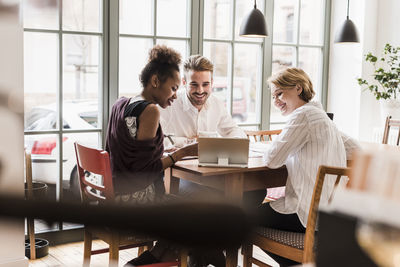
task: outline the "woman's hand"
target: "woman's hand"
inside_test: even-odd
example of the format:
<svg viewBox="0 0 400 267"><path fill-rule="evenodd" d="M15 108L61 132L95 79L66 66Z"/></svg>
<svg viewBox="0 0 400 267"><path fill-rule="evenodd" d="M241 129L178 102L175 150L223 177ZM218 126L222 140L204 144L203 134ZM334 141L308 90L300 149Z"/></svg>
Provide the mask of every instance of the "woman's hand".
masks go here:
<svg viewBox="0 0 400 267"><path fill-rule="evenodd" d="M198 143L195 143L188 145L181 149L184 149L185 151L185 155L183 156L198 156Z"/></svg>
<svg viewBox="0 0 400 267"><path fill-rule="evenodd" d="M178 150L179 149L175 147L171 147L167 149L164 149L164 153L172 153Z"/></svg>
<svg viewBox="0 0 400 267"><path fill-rule="evenodd" d="M183 157L190 156L198 156L198 143L192 143L194 144L187 145L181 148L174 152L176 155L177 160L179 160L183 158Z"/></svg>

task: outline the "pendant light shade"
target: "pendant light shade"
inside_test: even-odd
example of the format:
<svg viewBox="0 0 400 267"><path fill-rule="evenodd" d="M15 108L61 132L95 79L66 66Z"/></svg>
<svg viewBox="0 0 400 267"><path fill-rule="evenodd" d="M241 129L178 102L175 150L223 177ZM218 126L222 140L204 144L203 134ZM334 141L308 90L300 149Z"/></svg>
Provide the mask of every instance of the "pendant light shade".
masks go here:
<svg viewBox="0 0 400 267"><path fill-rule="evenodd" d="M351 42L355 43L359 43L359 38L356 27L352 20L349 19L349 0L348 0L347 9L347 17L341 28L339 32L337 32L335 39L335 43L343 43L347 42L347 43Z"/></svg>
<svg viewBox="0 0 400 267"><path fill-rule="evenodd" d="M265 18L261 11L257 9L256 5L256 1L254 4L254 8L244 19L241 25L239 35L245 37L265 37L268 35L267 30L266 21L265 23Z"/></svg>

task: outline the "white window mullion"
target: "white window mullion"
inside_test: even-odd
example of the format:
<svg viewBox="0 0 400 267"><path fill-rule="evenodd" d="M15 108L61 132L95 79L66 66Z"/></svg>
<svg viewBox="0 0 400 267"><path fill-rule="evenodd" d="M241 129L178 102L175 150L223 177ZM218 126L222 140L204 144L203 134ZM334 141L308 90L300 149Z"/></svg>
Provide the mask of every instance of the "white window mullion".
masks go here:
<svg viewBox="0 0 400 267"><path fill-rule="evenodd" d="M327 108L328 87L329 73L329 57L330 37L331 15L331 5L332 1L330 0L326 0L325 3L325 20L324 37L324 41L322 49L323 66L321 94L321 101L323 106L326 111Z"/></svg>
<svg viewBox="0 0 400 267"><path fill-rule="evenodd" d="M265 14L268 32L269 36L265 37L264 41L263 50L263 63L261 97L262 95L261 110L261 122L260 129L270 129L270 121L271 99L271 93L268 86L267 79L271 76L272 72L272 50L273 46L272 42L273 40L274 4L274 0L265 0Z"/></svg>

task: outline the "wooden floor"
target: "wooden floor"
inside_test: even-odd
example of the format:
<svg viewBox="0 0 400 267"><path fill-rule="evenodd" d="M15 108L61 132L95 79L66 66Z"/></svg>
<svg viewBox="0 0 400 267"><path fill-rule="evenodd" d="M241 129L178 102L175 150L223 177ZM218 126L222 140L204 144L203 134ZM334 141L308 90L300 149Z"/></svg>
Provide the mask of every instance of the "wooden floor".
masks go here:
<svg viewBox="0 0 400 267"><path fill-rule="evenodd" d="M54 246L49 248L49 254L45 257L38 259L29 261L29 267L52 267L67 266L69 267L82 266L83 258L83 242L77 242L62 245ZM93 255L91 258L91 266L96 267L108 267L108 252L103 254ZM122 250L120 252L120 258L118 266L122 266L128 261L137 256L137 247L132 249ZM267 263L272 266L279 266L267 255L258 248L254 246L254 253L255 257ZM93 242L93 249L107 247L107 244L101 241L97 240ZM242 258L239 252L238 264L242 267Z"/></svg>

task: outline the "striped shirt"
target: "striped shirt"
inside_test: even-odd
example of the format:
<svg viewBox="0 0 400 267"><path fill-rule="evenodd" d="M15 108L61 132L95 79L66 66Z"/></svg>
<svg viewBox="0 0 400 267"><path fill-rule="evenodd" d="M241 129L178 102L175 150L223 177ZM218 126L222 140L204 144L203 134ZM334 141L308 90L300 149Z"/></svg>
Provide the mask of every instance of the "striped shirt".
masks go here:
<svg viewBox="0 0 400 267"><path fill-rule="evenodd" d="M308 214L316 178L319 166L323 164L340 167L346 166L346 151L342 136L332 121L329 119L324 110L316 106L315 102L310 102L294 110L290 115L281 133L272 143L264 157L266 165L271 168L276 168L286 165L288 172L288 176L286 185L285 196L271 203L271 207L278 212L284 214L289 214L296 213L304 227L306 226ZM329 198L334 188L335 178L326 178L321 196L320 204L327 204Z"/></svg>

